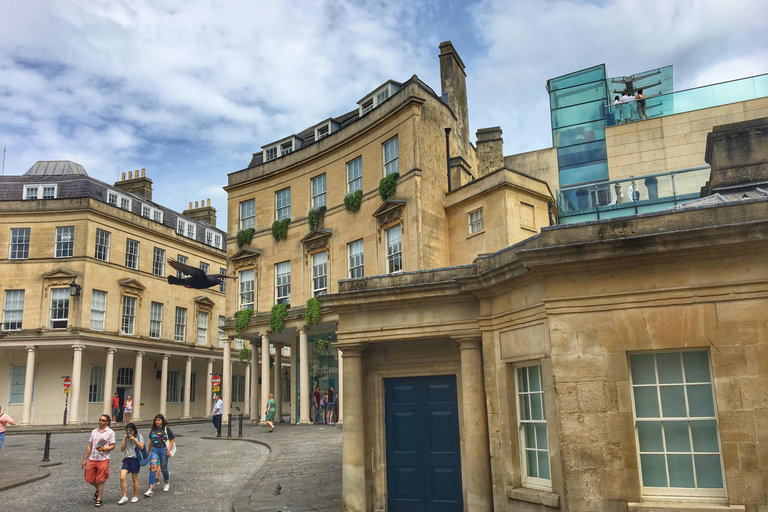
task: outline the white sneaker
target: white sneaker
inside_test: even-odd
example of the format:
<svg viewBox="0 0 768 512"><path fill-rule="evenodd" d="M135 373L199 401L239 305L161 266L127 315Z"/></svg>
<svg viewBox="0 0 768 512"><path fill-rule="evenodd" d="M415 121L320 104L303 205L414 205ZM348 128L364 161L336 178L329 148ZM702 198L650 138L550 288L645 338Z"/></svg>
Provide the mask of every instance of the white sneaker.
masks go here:
<svg viewBox="0 0 768 512"><path fill-rule="evenodd" d="M120 505L127 503L129 501L127 497L125 496L123 496L118 502L119 506Z"/></svg>
<svg viewBox="0 0 768 512"><path fill-rule="evenodd" d="M144 493L145 498L146 497L151 497L153 495L153 491L151 488Z"/></svg>
<svg viewBox="0 0 768 512"><path fill-rule="evenodd" d="M169 488L170 484L166 482L164 485L163 490L164 492L168 492L169 490Z"/></svg>
<svg viewBox="0 0 768 512"><path fill-rule="evenodd" d="M131 503L135 503L139 501L138 497L137 496L133 496L135 497L132 497L130 501Z"/></svg>

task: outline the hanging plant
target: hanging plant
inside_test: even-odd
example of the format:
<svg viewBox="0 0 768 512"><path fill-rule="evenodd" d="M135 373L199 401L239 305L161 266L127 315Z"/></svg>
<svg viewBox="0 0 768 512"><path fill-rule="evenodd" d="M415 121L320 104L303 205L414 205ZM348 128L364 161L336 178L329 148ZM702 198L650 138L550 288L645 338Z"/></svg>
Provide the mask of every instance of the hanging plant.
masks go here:
<svg viewBox="0 0 768 512"><path fill-rule="evenodd" d="M356 191L348 194L344 197L344 202L346 210L352 212L356 212L360 210L363 195L361 189Z"/></svg>
<svg viewBox="0 0 768 512"><path fill-rule="evenodd" d="M246 363L247 363L251 362L253 353L252 354L252 350L247 348L243 348L238 352L238 356L241 362Z"/></svg>
<svg viewBox="0 0 768 512"><path fill-rule="evenodd" d="M279 221L274 221L272 227L272 233L275 240L278 241L287 239L288 223L289 225L291 219L287 218Z"/></svg>
<svg viewBox="0 0 768 512"><path fill-rule="evenodd" d="M326 206L321 206L310 209L308 213L308 221L310 230L314 230L321 226L326 210Z"/></svg>
<svg viewBox="0 0 768 512"><path fill-rule="evenodd" d="M399 177L399 173L394 173L389 175L388 175L381 179L379 187L379 193L383 200L387 201L387 199L395 194L396 188L396 182Z"/></svg>
<svg viewBox="0 0 768 512"><path fill-rule="evenodd" d="M254 228L249 228L238 231L237 236L237 240L238 248L241 248L246 245L249 245L251 242L255 231Z"/></svg>
<svg viewBox="0 0 768 512"><path fill-rule="evenodd" d="M239 334L246 328L249 322L251 317L254 313L253 309L248 308L240 311L236 312L235 317L235 324L236 332Z"/></svg>
<svg viewBox="0 0 768 512"><path fill-rule="evenodd" d="M272 333L276 334L280 334L284 328L284 319L287 314L287 308L285 304L277 304L272 307L270 318L270 326Z"/></svg>
<svg viewBox="0 0 768 512"><path fill-rule="evenodd" d="M306 310L305 315L307 328L312 326L320 323L321 312L321 305L318 299L313 297L308 300L306 306Z"/></svg>
<svg viewBox="0 0 768 512"><path fill-rule="evenodd" d="M314 340L313 345L315 352L321 353L323 354L327 353L330 343L330 341L321 336Z"/></svg>

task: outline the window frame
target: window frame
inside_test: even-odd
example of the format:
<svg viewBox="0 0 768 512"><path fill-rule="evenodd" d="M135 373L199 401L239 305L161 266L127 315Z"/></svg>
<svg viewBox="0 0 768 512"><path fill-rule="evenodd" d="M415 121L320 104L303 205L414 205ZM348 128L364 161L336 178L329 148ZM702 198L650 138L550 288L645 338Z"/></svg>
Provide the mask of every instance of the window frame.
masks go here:
<svg viewBox="0 0 768 512"><path fill-rule="evenodd" d="M187 312L187 308L176 306L174 317L174 341L179 342L186 342L186 332Z"/></svg>
<svg viewBox="0 0 768 512"><path fill-rule="evenodd" d="M520 467L521 483L523 487L550 492L553 492L552 481L552 454L549 440L550 426L547 419L546 408L547 404L544 368L541 361L527 361L514 365L515 399L516 423L518 435L518 452ZM528 451L536 452L537 460L537 474L538 472L538 452L545 452L548 465L549 478L529 476ZM538 419L533 418L532 394L540 394L542 418ZM539 390L533 390L531 386L530 373L530 368L538 368ZM540 449L538 441L539 432L536 426L543 424L545 432L546 449ZM526 425L532 424L535 446L528 447ZM521 410L521 403L525 403L523 396L528 396L528 418L524 419ZM521 379L524 369L527 386L525 390L521 389Z"/></svg>
<svg viewBox="0 0 768 512"><path fill-rule="evenodd" d="M57 258L69 258L73 257L74 251L74 238L75 226L56 226L54 257ZM71 236L69 241L64 240L64 236L68 233Z"/></svg>
<svg viewBox="0 0 768 512"><path fill-rule="evenodd" d="M311 208L317 208L326 206L327 202L327 181L326 174L324 173L315 177L311 178L310 188L311 190Z"/></svg>
<svg viewBox="0 0 768 512"><path fill-rule="evenodd" d="M152 271L153 275L161 277L165 276L164 272L165 268L166 251L164 249L157 247L153 247L153 258Z"/></svg>
<svg viewBox="0 0 768 512"><path fill-rule="evenodd" d="M396 224L384 230L385 232L385 241L387 274L391 274L403 271L402 242L402 224ZM390 232L396 229L399 229L399 250L396 252L390 252L390 248L395 246L390 241ZM399 266L397 269L393 269L395 260L399 261Z"/></svg>
<svg viewBox="0 0 768 512"><path fill-rule="evenodd" d="M312 286L312 296L316 298L317 296L328 294L328 284L329 278L328 274L329 258L328 251L324 250L311 254ZM320 258L320 254L325 256L325 261L316 262L316 258Z"/></svg>
<svg viewBox="0 0 768 512"><path fill-rule="evenodd" d="M97 228L96 231L96 236L94 250L94 258L98 261L109 262L111 239L111 232Z"/></svg>
<svg viewBox="0 0 768 512"><path fill-rule="evenodd" d="M139 269L140 242L126 237L125 263L125 267L130 269L137 270Z"/></svg>
<svg viewBox="0 0 768 512"><path fill-rule="evenodd" d="M483 207L482 207L469 211L468 214L469 235L473 235L484 231L484 216ZM479 218L472 219L473 214L479 214Z"/></svg>
<svg viewBox="0 0 768 512"><path fill-rule="evenodd" d="M240 229L246 229L251 228L255 229L255 199L251 199L240 202Z"/></svg>
<svg viewBox="0 0 768 512"><path fill-rule="evenodd" d="M275 220L279 221L287 218L291 218L291 187L286 187L275 192ZM287 195L287 204L283 203L281 204L281 193L285 193L282 200L284 201Z"/></svg>
<svg viewBox="0 0 768 512"><path fill-rule="evenodd" d="M346 163L347 177L347 194L355 192L358 190L362 190L362 156L360 156ZM351 173L356 173L353 178Z"/></svg>
<svg viewBox="0 0 768 512"><path fill-rule="evenodd" d="M189 258L180 254L177 254L177 262L187 265L189 264ZM177 278L182 279L183 279L188 276L182 272L183 271L177 270L176 274Z"/></svg>
<svg viewBox="0 0 768 512"><path fill-rule="evenodd" d="M162 303L152 301L150 310L149 337L157 339L162 338L162 325L164 304ZM159 309L159 315L157 314Z"/></svg>
<svg viewBox="0 0 768 512"><path fill-rule="evenodd" d="M219 287L218 288L219 292L224 293L226 293L226 279L221 279L219 283ZM219 274L222 275L226 276L226 268L220 268Z"/></svg>
<svg viewBox="0 0 768 512"><path fill-rule="evenodd" d="M29 184L23 186L23 193L22 200L41 200L54 199L58 198L58 183L50 183L48 184ZM50 188L54 188L54 192L52 197L45 197L45 190ZM28 190L32 190L35 189L35 197L28 197Z"/></svg>
<svg viewBox="0 0 768 512"><path fill-rule="evenodd" d="M136 335L137 298L130 295L123 295L121 311L121 317L120 334L125 335ZM130 333L126 329L126 325L130 325Z"/></svg>
<svg viewBox="0 0 768 512"><path fill-rule="evenodd" d="M105 365L93 365L89 373L89 380L87 402L90 403L103 403L105 386Z"/></svg>
<svg viewBox="0 0 768 512"><path fill-rule="evenodd" d="M248 309L255 310L255 269L245 269L240 271L238 280L239 284L238 297L239 310ZM248 283L250 283L250 287L248 289ZM253 276L251 279L251 273Z"/></svg>
<svg viewBox="0 0 768 512"><path fill-rule="evenodd" d="M197 330L196 345L208 345L208 335L210 319L210 313L206 311L198 311L197 318ZM202 341L200 340L202 335ZM203 321L201 320L206 319Z"/></svg>
<svg viewBox="0 0 768 512"><path fill-rule="evenodd" d="M399 173L399 138L397 134L395 136L386 141L382 145L383 167L385 177L391 174ZM394 142L395 148L394 156L390 153L391 158L387 159L387 147Z"/></svg>
<svg viewBox="0 0 768 512"><path fill-rule="evenodd" d="M104 331L106 327L106 315L108 292L100 290L93 289L91 293L91 309L89 327L91 330ZM103 309L98 309L101 305L100 300L97 304L97 297L101 297L103 293ZM101 328L95 327L94 323L98 324L99 322L102 324Z"/></svg>
<svg viewBox="0 0 768 512"><path fill-rule="evenodd" d="M178 370L168 370L167 376L166 393L166 403L183 403L185 393L184 392L185 372Z"/></svg>
<svg viewBox="0 0 768 512"><path fill-rule="evenodd" d="M291 282L291 260L275 263L275 304L290 304ZM280 273L280 266L287 264L288 272ZM287 282L280 282L280 276L287 276ZM287 294L281 295L281 287L285 292L287 289Z"/></svg>
<svg viewBox="0 0 768 512"><path fill-rule="evenodd" d="M2 331L17 331L23 329L23 313L25 298L25 289L6 289L4 294L2 326L1 324ZM6 327L10 324L14 324L14 327ZM11 319L8 317L14 317Z"/></svg>
<svg viewBox="0 0 768 512"><path fill-rule="evenodd" d="M364 239L361 238L347 244L348 248L349 278L359 278L365 276L364 267ZM352 253L353 246L359 243L361 249L359 253ZM360 271L360 275L355 275L358 268Z"/></svg>
<svg viewBox="0 0 768 512"><path fill-rule="evenodd" d="M68 320L70 297L69 293L69 288L53 288L50 290L51 296L49 314L49 329L68 329ZM55 311L64 311L67 316L58 317L54 317ZM54 300L61 300L63 305L59 307L54 307ZM63 325L55 325L55 322L63 323ZM55 298L54 295L65 297L63 298Z"/></svg>
<svg viewBox="0 0 768 512"><path fill-rule="evenodd" d="M31 228L11 228L9 247L9 259L29 259L29 252L31 236ZM19 241L19 236L23 237L21 241ZM19 256L20 252L24 256ZM14 237L16 237L15 242Z"/></svg>

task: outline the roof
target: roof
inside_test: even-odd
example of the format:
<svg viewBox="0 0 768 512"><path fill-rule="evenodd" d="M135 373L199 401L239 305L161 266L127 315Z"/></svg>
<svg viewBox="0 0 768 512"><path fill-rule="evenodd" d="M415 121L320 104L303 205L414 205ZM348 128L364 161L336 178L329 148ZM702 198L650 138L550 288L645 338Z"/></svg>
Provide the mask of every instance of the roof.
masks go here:
<svg viewBox="0 0 768 512"><path fill-rule="evenodd" d="M52 176L75 175L81 175L88 176L83 166L71 161L66 160L64 161L38 161L23 175L28 176Z"/></svg>

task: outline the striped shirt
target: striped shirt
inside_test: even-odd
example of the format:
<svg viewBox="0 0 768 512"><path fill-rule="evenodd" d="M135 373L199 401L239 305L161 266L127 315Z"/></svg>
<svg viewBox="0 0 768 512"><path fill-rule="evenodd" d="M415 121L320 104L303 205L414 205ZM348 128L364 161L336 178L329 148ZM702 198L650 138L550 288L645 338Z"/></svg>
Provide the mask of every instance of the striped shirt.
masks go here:
<svg viewBox="0 0 768 512"><path fill-rule="evenodd" d="M89 460L97 461L110 460L110 452L97 451L96 449L99 445L104 446L108 446L115 443L115 435L113 430L106 426L102 432L97 428L92 431L88 442L91 443L92 448Z"/></svg>

